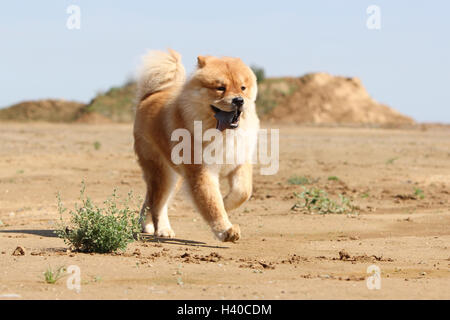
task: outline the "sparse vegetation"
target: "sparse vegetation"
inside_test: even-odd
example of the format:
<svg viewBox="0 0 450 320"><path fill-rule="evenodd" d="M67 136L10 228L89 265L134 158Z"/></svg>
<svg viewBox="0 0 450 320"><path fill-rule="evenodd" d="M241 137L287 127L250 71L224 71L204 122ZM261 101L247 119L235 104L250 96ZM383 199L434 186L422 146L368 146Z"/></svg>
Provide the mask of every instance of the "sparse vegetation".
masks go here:
<svg viewBox="0 0 450 320"><path fill-rule="evenodd" d="M387 165L391 165L394 164L395 161L399 159L397 158L391 158L387 160L386 163Z"/></svg>
<svg viewBox="0 0 450 320"><path fill-rule="evenodd" d="M368 197L371 195L367 192L364 193L359 196L364 199L368 198Z"/></svg>
<svg viewBox="0 0 450 320"><path fill-rule="evenodd" d="M311 183L309 179L307 177L301 176L294 176L288 179L288 183L292 185L306 185Z"/></svg>
<svg viewBox="0 0 450 320"><path fill-rule="evenodd" d="M63 214L67 209L63 207L60 197L58 193L58 210L60 214L60 224L58 230L55 231L60 238L64 239L65 243L82 252L109 253L119 250L124 251L129 243L134 241L134 235L140 231L138 209L130 209L129 205L132 199L132 193L130 192L120 208L119 199L114 189L112 197L104 202L105 207L103 208L96 206L89 197L85 197L85 184L83 182L80 194L81 206L76 205L74 210L70 211L71 220L67 226L63 220Z"/></svg>
<svg viewBox="0 0 450 320"><path fill-rule="evenodd" d="M55 284L58 280L64 276L65 276L66 269L63 265L56 270L53 270L50 266L44 273L44 278L46 283L49 284Z"/></svg>
<svg viewBox="0 0 450 320"><path fill-rule="evenodd" d="M423 190L419 188L414 188L414 193L415 197L421 200L425 198L425 194Z"/></svg>
<svg viewBox="0 0 450 320"><path fill-rule="evenodd" d="M339 181L339 178L336 176L330 176L329 178L328 176L328 181Z"/></svg>
<svg viewBox="0 0 450 320"><path fill-rule="evenodd" d="M299 200L292 208L294 210L305 210L309 213L314 214L350 214L355 213L355 207L350 199L339 193L339 202L336 201L330 198L326 191L317 188L313 188L309 189L304 187L304 191L301 193L293 193Z"/></svg>
<svg viewBox="0 0 450 320"><path fill-rule="evenodd" d="M294 94L298 89L298 84L295 79L275 78L270 78L261 83L258 88L258 95L256 103L258 115L261 116L268 114L275 108L279 105L286 102L288 98Z"/></svg>
<svg viewBox="0 0 450 320"><path fill-rule="evenodd" d="M95 150L100 150L101 146L101 143L99 141L95 141L93 145Z"/></svg>
<svg viewBox="0 0 450 320"><path fill-rule="evenodd" d="M87 113L95 112L115 122L131 122L134 118L134 108L136 87L136 83L128 80L123 86L117 87L113 87L106 92L98 94L88 105L83 111Z"/></svg>

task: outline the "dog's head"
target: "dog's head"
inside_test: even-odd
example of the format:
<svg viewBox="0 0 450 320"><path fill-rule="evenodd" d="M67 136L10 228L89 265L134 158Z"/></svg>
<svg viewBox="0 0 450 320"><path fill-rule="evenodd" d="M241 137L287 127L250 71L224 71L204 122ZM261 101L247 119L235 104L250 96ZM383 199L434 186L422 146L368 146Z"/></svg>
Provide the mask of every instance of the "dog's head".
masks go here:
<svg viewBox="0 0 450 320"><path fill-rule="evenodd" d="M198 107L203 109L202 112L208 112L210 116L217 120L217 129L222 131L226 129L234 129L238 127L241 115L253 111L257 93L257 86L256 77L251 69L238 58L218 58L210 56L198 56L198 67L191 80L191 84L196 91L196 101L200 102Z"/></svg>

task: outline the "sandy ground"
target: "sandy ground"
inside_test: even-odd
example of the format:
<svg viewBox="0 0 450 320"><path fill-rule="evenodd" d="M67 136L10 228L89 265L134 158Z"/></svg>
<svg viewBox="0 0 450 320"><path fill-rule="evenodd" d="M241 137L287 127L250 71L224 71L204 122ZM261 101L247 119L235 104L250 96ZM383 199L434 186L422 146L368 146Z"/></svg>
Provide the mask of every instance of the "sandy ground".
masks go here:
<svg viewBox="0 0 450 320"><path fill-rule="evenodd" d="M51 233L58 218L55 195L59 190L66 206L72 207L79 195L80 182L85 179L89 196L99 203L106 199L116 186L123 196L131 189L137 194L143 195L144 184L132 150L131 125L81 125L9 124L1 123L0 131L0 299L17 296L26 299L348 299L450 299L450 129L416 130L292 127L280 127L280 172L274 176L261 176L255 169L253 198L236 211L230 214L232 222L240 224L243 237L237 244L223 244L214 239L208 228L182 192L176 196L170 210L172 224L179 240L155 242L151 240L131 244L125 253L113 255L86 254L66 251L67 245ZM291 210L296 201L292 193L303 190L301 186L288 184L288 179L295 175L308 177L315 186L326 190L332 195L343 193L352 198L359 209L359 215L313 215ZM81 269L81 293L67 289L65 277L53 285L44 283L43 272L49 267L54 267L76 265ZM371 264L381 268L381 290L369 290L366 284L367 269ZM25 247L25 256L11 255L17 246ZM413 196L416 187L424 191L423 200ZM340 260L340 250L348 251L350 258ZM340 181L328 181L329 176L337 176ZM93 147L96 141L102 145L98 151Z"/></svg>

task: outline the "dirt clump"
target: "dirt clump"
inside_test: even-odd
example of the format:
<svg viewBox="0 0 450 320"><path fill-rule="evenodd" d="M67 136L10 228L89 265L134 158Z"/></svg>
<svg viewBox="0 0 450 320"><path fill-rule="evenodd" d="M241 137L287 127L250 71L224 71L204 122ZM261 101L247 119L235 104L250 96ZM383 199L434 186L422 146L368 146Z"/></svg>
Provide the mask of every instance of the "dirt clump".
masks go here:
<svg viewBox="0 0 450 320"><path fill-rule="evenodd" d="M365 254L362 255L352 256L345 250L341 250L339 253L339 258L334 258L331 260L337 260L355 262L371 262L380 261L389 262L393 262L393 259L389 258L384 258L383 256L379 256L373 255L369 256Z"/></svg>
<svg viewBox="0 0 450 320"><path fill-rule="evenodd" d="M351 258L350 254L346 251L345 250L341 250L339 253L339 259L342 260L347 260Z"/></svg>
<svg viewBox="0 0 450 320"><path fill-rule="evenodd" d="M308 258L296 255L297 254L292 254L294 255L289 256L289 258L281 261L281 264L297 264L303 262L307 262L308 260Z"/></svg>
<svg viewBox="0 0 450 320"><path fill-rule="evenodd" d="M197 264L201 262L218 262L224 259L223 258L222 256L216 252L211 252L210 254L206 255L199 255L195 254L195 255L186 252L179 257L184 260L183 261L183 262L188 263L195 263Z"/></svg>
<svg viewBox="0 0 450 320"><path fill-rule="evenodd" d="M263 269L274 270L276 267L277 263L271 262L267 262L266 260L254 259L242 258L237 261L241 264L239 264L239 268L246 268L254 270L265 270Z"/></svg>
<svg viewBox="0 0 450 320"><path fill-rule="evenodd" d="M24 248L21 246L17 246L17 248L13 251L12 255L15 256L24 256L26 252Z"/></svg>

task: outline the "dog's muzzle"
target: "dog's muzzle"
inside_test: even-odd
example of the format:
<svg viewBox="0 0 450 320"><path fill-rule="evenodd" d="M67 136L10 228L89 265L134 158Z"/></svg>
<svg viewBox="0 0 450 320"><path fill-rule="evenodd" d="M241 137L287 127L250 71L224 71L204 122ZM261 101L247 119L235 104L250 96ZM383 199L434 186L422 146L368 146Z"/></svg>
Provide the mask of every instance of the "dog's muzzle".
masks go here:
<svg viewBox="0 0 450 320"><path fill-rule="evenodd" d="M234 110L234 111L229 112L223 111L215 106L211 105L211 107L215 114L214 117L216 118L217 122L216 129L223 131L227 129L234 129L238 128L240 116L242 112L240 107L242 106L242 105Z"/></svg>

